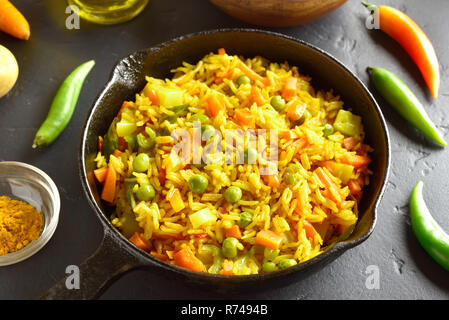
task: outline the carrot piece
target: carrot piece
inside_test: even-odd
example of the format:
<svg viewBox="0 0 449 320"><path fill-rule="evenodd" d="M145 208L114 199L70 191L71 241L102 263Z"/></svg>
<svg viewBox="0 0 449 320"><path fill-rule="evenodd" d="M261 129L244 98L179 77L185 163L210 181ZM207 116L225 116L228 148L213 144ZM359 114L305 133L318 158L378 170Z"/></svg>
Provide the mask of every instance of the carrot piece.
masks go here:
<svg viewBox="0 0 449 320"><path fill-rule="evenodd" d="M279 187L280 183L280 179L278 174L274 174L272 175L266 175L265 182L266 180L267 185L273 188L275 188Z"/></svg>
<svg viewBox="0 0 449 320"><path fill-rule="evenodd" d="M162 254L159 253L155 251L151 251L150 254L150 255L154 256L154 257L164 261L167 261L168 259L168 257L166 255Z"/></svg>
<svg viewBox="0 0 449 320"><path fill-rule="evenodd" d="M30 36L30 27L28 22L18 9L8 0L0 0L0 30L9 34L19 39L28 40Z"/></svg>
<svg viewBox="0 0 449 320"><path fill-rule="evenodd" d="M131 242L139 248L147 252L151 250L151 246L150 245L146 240L142 238L141 234L137 232L135 232L129 239L130 243Z"/></svg>
<svg viewBox="0 0 449 320"><path fill-rule="evenodd" d="M114 150L113 155L113 156L117 157L121 157L119 156L123 153L119 150L118 149Z"/></svg>
<svg viewBox="0 0 449 320"><path fill-rule="evenodd" d="M221 274L226 275L233 275L233 261L226 260L223 262Z"/></svg>
<svg viewBox="0 0 449 320"><path fill-rule="evenodd" d="M348 137L343 140L343 147L348 150L350 151L354 149L359 143L359 142L360 141L353 137Z"/></svg>
<svg viewBox="0 0 449 320"><path fill-rule="evenodd" d="M242 72L252 80L255 81L259 81L263 83L265 86L268 82L268 79L263 77L257 73L249 67L242 61L240 61L240 63L238 65Z"/></svg>
<svg viewBox="0 0 449 320"><path fill-rule="evenodd" d="M160 104L159 97L155 89L151 89L145 92L146 95L150 100L153 105L158 105Z"/></svg>
<svg viewBox="0 0 449 320"><path fill-rule="evenodd" d="M223 48L219 48L218 50L218 54L221 55L225 55L226 53L225 49Z"/></svg>
<svg viewBox="0 0 449 320"><path fill-rule="evenodd" d="M327 161L325 161L321 162L321 166L325 167L325 168L333 174L334 168L334 163L336 162L329 160Z"/></svg>
<svg viewBox="0 0 449 320"><path fill-rule="evenodd" d="M194 237L198 239L204 239L209 237L209 234L205 233L200 233L202 234L195 234Z"/></svg>
<svg viewBox="0 0 449 320"><path fill-rule="evenodd" d="M108 169L104 183L103 190L102 189L101 199L110 203L113 203L115 198L116 190L116 184L117 176L115 171L113 167L111 165Z"/></svg>
<svg viewBox="0 0 449 320"><path fill-rule="evenodd" d="M283 88L282 92L282 96L284 99L288 99L292 98L295 94L297 89L297 78L293 77L289 77L286 81Z"/></svg>
<svg viewBox="0 0 449 320"><path fill-rule="evenodd" d="M296 147L294 153L295 155L303 150L306 145L307 147L308 141L305 137L303 137L299 139L292 143L292 146Z"/></svg>
<svg viewBox="0 0 449 320"><path fill-rule="evenodd" d="M265 100L260 90L257 86L253 86L251 90L251 95L254 102L259 106L261 106L265 104Z"/></svg>
<svg viewBox="0 0 449 320"><path fill-rule="evenodd" d="M257 244L276 250L280 248L282 244L283 240L282 236L272 231L268 230L262 230L257 233L256 238L256 244Z"/></svg>
<svg viewBox="0 0 449 320"><path fill-rule="evenodd" d="M108 169L109 168L100 168L95 170L94 169L94 174L98 182L103 183L105 180L107 175Z"/></svg>
<svg viewBox="0 0 449 320"><path fill-rule="evenodd" d="M210 116L214 117L217 116L220 111L224 109L224 105L219 101L216 95L212 95L208 97L206 101L206 113Z"/></svg>
<svg viewBox="0 0 449 320"><path fill-rule="evenodd" d="M354 179L350 179L347 184L349 188L350 192L352 195L356 195L360 193L362 191L362 187L359 181L358 181Z"/></svg>
<svg viewBox="0 0 449 320"><path fill-rule="evenodd" d="M356 169L367 167L371 162L371 160L368 156L364 156L351 154L346 154L339 160L343 163L351 165Z"/></svg>
<svg viewBox="0 0 449 320"><path fill-rule="evenodd" d="M337 205L341 204L342 200L341 195L340 195L338 186L334 183L328 175L323 169L323 168L320 167L315 170L315 172L320 180L326 187L328 191L329 195L329 196L333 201L337 203Z"/></svg>
<svg viewBox="0 0 449 320"><path fill-rule="evenodd" d="M306 233L306 237L308 238L312 238L313 239L317 233L316 229L313 226L309 221L305 220L303 222L303 227Z"/></svg>
<svg viewBox="0 0 449 320"><path fill-rule="evenodd" d="M204 271L205 267L203 263L199 260L189 248L183 248L175 253L173 257L174 259L175 264L181 267L191 270L200 272Z"/></svg>
<svg viewBox="0 0 449 320"><path fill-rule="evenodd" d="M239 239L241 239L242 235L240 228L238 225L234 225L233 227L226 229L225 228L225 233L226 237L233 237Z"/></svg>
<svg viewBox="0 0 449 320"><path fill-rule="evenodd" d="M163 234L153 233L153 238L158 239L162 239L179 240L183 240L186 238L181 234L183 233L171 234Z"/></svg>
<svg viewBox="0 0 449 320"><path fill-rule="evenodd" d="M294 132L292 130L288 129L286 130L279 130L278 133L278 137L282 139L291 140L293 140L296 136Z"/></svg>
<svg viewBox="0 0 449 320"><path fill-rule="evenodd" d="M167 193L166 199L169 201L172 207L175 212L178 212L185 208L185 205L182 199L179 189L175 188L173 189Z"/></svg>
<svg viewBox="0 0 449 320"><path fill-rule="evenodd" d="M290 105L287 109L287 114L289 118L295 121L300 119L304 113L306 109L306 105L302 103L297 103Z"/></svg>
<svg viewBox="0 0 449 320"><path fill-rule="evenodd" d="M250 127L254 127L255 125L255 120L253 115L249 110L245 109L236 109L235 111L235 115L234 115L236 120L240 125Z"/></svg>

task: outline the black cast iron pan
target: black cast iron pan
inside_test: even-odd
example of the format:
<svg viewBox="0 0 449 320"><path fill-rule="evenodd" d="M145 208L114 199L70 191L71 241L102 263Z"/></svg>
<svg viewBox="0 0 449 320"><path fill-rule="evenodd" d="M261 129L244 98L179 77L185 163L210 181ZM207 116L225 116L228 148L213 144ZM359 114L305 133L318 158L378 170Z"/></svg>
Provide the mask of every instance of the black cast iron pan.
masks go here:
<svg viewBox="0 0 449 320"><path fill-rule="evenodd" d="M329 263L347 250L360 244L370 236L376 224L378 204L382 196L387 178L390 159L390 151L388 133L383 116L375 100L360 80L336 59L319 49L299 40L283 35L265 31L249 29L222 29L193 34L181 37L154 47L133 53L120 60L112 72L111 77L91 109L86 121L80 147L80 171L81 181L88 200L104 228L104 237L100 246L94 254L80 265L81 281L80 290L67 290L64 279L44 293L41 298L46 299L90 299L98 297L114 279L133 269L147 267L149 272L158 272L165 276L170 276L195 285L205 285L221 290L241 290L253 286L260 290L274 285L278 286L296 281ZM229 53L250 57L260 55L272 61L282 62L286 61L300 68L300 72L311 76L314 87L327 90L333 88L336 93L340 94L347 108L351 108L357 114L362 116L366 133L366 142L376 150L372 153L373 161L370 168L374 173L359 206L360 216L353 233L345 240L338 243L313 259L286 270L263 275L233 276L213 275L195 272L164 263L135 247L113 227L108 218L111 209L102 203L92 172L95 168L93 160L97 153L97 138L105 134L111 122L116 115L124 100L134 99L135 93L144 89L146 75L157 77L171 77L169 71L186 61L194 64L209 52L215 52L222 47Z"/></svg>

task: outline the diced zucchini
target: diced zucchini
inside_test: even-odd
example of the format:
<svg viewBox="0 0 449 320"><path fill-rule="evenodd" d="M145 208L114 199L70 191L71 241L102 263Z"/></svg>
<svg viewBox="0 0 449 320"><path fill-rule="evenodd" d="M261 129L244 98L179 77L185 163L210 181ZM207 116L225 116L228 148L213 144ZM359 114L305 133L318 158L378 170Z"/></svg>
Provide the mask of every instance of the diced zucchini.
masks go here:
<svg viewBox="0 0 449 320"><path fill-rule="evenodd" d="M214 213L213 214L209 208L205 208L194 213L189 216L190 222L191 220L192 225L195 229L205 224L207 224L215 222L217 218L217 217Z"/></svg>
<svg viewBox="0 0 449 320"><path fill-rule="evenodd" d="M136 131L137 127L135 123L128 122L121 120L123 121L118 122L116 127L117 135L120 137L130 136L131 135Z"/></svg>
<svg viewBox="0 0 449 320"><path fill-rule="evenodd" d="M345 184L346 184L353 174L354 168L353 166L345 164L335 162L334 164L333 162L333 171L332 173L338 178Z"/></svg>
<svg viewBox="0 0 449 320"><path fill-rule="evenodd" d="M348 111L342 109L338 112L337 116L333 125L336 130L347 136L359 137L362 132L362 120L360 116L357 116Z"/></svg>
<svg viewBox="0 0 449 320"><path fill-rule="evenodd" d="M183 104L183 91L176 89L160 87L159 87L155 89L159 98L160 105L162 106L169 107L181 105Z"/></svg>

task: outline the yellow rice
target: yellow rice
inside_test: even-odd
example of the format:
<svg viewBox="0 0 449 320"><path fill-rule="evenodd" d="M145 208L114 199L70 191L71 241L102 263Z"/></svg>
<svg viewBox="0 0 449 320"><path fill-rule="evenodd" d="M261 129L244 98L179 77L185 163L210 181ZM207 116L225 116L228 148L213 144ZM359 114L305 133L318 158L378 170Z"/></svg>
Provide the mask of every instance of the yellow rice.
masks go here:
<svg viewBox="0 0 449 320"><path fill-rule="evenodd" d="M357 204L361 197L352 194L349 187L322 165L325 161L336 161L350 155L362 152L365 156L371 149L363 143L363 127L360 136L355 137L359 142L358 149L348 150L344 147L345 136L338 131L325 138L323 134L323 124L334 122L338 113L343 107L343 101L332 92L316 91L310 84L311 78L299 73L298 68L287 63L270 62L260 56L249 59L231 55L210 53L195 65L185 62L178 68L172 71L175 75L173 79L157 79L147 76L147 87L153 86L183 90L183 102L189 105L186 114L172 122L160 120L173 114L169 107L156 105L143 92L136 94L135 101L127 101L128 112L120 114L139 128L149 124L156 132L193 127L191 116L196 113L206 113L205 106L210 95L218 95L226 107L210 121L224 136L225 130L242 128L234 119L235 109L246 108L255 120L255 128L292 130L295 139L280 138L278 149L279 160L278 166L281 183L276 189L267 185L257 164L227 164L216 161L201 168L182 162L179 157L169 155L174 141L170 136L157 136L155 148L150 153L150 167L146 173L133 173L132 163L137 153L128 149L108 159L100 151L96 159L98 168L112 166L117 173L117 192L114 204L117 208L111 217L112 222L128 239L137 231L150 247L150 254L175 265L174 255L182 248L189 248L205 267L204 272L220 273L222 261L233 262L233 275L263 273L262 268L264 261L263 253L252 254L250 250L256 243L256 234L262 230L270 230L282 236L283 240L279 254L272 262L276 264L283 259L293 259L298 263L309 260L322 252L341 235L350 232L358 218ZM270 104L270 97L281 94L285 80L290 77L296 77L299 88L295 96L287 105L299 100L306 105L311 117L301 125L295 125L284 112L277 112ZM221 259L204 251L204 244L214 245L220 249L228 229L239 223L239 215L244 211L251 213L253 218L249 225L242 229L238 256L232 259ZM126 195L124 179L135 176L139 185L151 183L157 194L152 201L140 201L132 210ZM320 166L337 187L343 202L338 204L330 198L325 186L315 171ZM250 84L236 85L235 78L244 72L240 67L242 62L259 75L268 79L266 84L256 79ZM197 228L193 227L189 216L207 207L216 216L216 220ZM209 180L208 189L202 194L193 193L188 186L189 178L195 174L201 174ZM241 200L233 204L227 202L223 194L225 189L231 185L240 187L244 194ZM299 180L293 185L287 185L281 181L288 165L293 163L297 165ZM167 193L176 189L180 191L185 208L176 213L167 198ZM365 167L353 171L350 181L369 181L369 170ZM265 104L259 106L253 101L251 93L253 85L259 88ZM305 139L307 145L295 153L294 141L298 139ZM304 226L305 222L311 224L316 231L311 236Z"/></svg>

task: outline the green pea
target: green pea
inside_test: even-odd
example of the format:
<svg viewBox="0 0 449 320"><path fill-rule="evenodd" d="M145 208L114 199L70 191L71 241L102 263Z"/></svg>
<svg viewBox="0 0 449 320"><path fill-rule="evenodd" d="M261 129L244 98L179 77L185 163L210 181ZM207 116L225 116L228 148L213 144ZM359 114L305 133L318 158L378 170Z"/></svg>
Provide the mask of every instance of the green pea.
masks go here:
<svg viewBox="0 0 449 320"><path fill-rule="evenodd" d="M239 86L245 84L250 84L251 80L246 76L244 75L239 76L236 80L236 84Z"/></svg>
<svg viewBox="0 0 449 320"><path fill-rule="evenodd" d="M304 124L306 120L310 119L312 117L311 113L307 110L305 110L301 118L295 122L295 125L299 126L300 125Z"/></svg>
<svg viewBox="0 0 449 320"><path fill-rule="evenodd" d="M151 201L155 196L155 189L149 184L145 185L143 185L139 187L136 193L137 198L141 201Z"/></svg>
<svg viewBox="0 0 449 320"><path fill-rule="evenodd" d="M133 163L133 168L135 172L140 172L138 173L146 172L148 169L150 165L150 157L145 153L140 153L134 158Z"/></svg>
<svg viewBox="0 0 449 320"><path fill-rule="evenodd" d="M275 263L271 262L264 262L262 266L262 270L267 273L275 271L276 267Z"/></svg>
<svg viewBox="0 0 449 320"><path fill-rule="evenodd" d="M292 267L296 265L297 265L297 263L295 259L283 259L279 261L278 266L280 269L284 269Z"/></svg>
<svg viewBox="0 0 449 320"><path fill-rule="evenodd" d="M233 258L237 256L237 246L239 242L236 238L232 237L225 238L222 244L222 254L227 258Z"/></svg>
<svg viewBox="0 0 449 320"><path fill-rule="evenodd" d="M245 150L244 151L244 163L253 164L255 164L257 159L258 154L256 149L250 148Z"/></svg>
<svg viewBox="0 0 449 320"><path fill-rule="evenodd" d="M279 249L276 250L268 248L265 248L264 251L264 256L267 261L271 261L273 260L279 255L280 251Z"/></svg>
<svg viewBox="0 0 449 320"><path fill-rule="evenodd" d="M191 191L195 193L200 194L204 193L208 186L208 182L207 178L201 175L197 174L195 174L189 179L188 184Z"/></svg>
<svg viewBox="0 0 449 320"><path fill-rule="evenodd" d="M242 228L246 228L249 224L251 224L253 217L253 215L249 212L248 212L245 211L240 214L239 224Z"/></svg>
<svg viewBox="0 0 449 320"><path fill-rule="evenodd" d="M285 106L285 101L281 96L277 95L271 98L270 103L273 108L278 111L282 110Z"/></svg>
<svg viewBox="0 0 449 320"><path fill-rule="evenodd" d="M213 125L206 124L201 126L202 139L203 141L207 141L212 137L215 135L216 131L215 127L211 126Z"/></svg>
<svg viewBox="0 0 449 320"><path fill-rule="evenodd" d="M290 171L286 171L284 174L284 181L289 185L295 185L298 181L299 179L297 174Z"/></svg>
<svg viewBox="0 0 449 320"><path fill-rule="evenodd" d="M239 187L233 186L231 186L227 188L224 194L225 200L230 203L235 203L239 201L242 197L242 191Z"/></svg>
<svg viewBox="0 0 449 320"><path fill-rule="evenodd" d="M325 124L323 129L323 133L324 137L327 137L333 134L334 133L334 129L332 125L330 124Z"/></svg>
<svg viewBox="0 0 449 320"><path fill-rule="evenodd" d="M196 121L200 121L202 123L206 123L210 121L210 119L207 115L198 113L191 116L191 120L192 122Z"/></svg>

